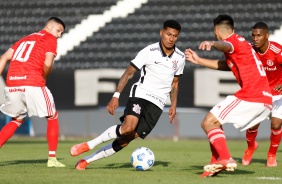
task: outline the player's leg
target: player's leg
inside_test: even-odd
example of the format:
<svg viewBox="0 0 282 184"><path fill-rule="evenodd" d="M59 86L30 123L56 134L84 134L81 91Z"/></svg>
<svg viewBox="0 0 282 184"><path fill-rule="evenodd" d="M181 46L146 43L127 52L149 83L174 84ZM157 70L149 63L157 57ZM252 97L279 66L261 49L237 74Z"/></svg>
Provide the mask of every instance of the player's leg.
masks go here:
<svg viewBox="0 0 282 184"><path fill-rule="evenodd" d="M0 136L0 148L4 145L7 140L13 136L16 131L21 125L24 121L25 120L21 119L12 118L12 120L8 123L1 129Z"/></svg>
<svg viewBox="0 0 282 184"><path fill-rule="evenodd" d="M253 127L249 129L246 130L246 139L248 147L245 151L243 156L242 159L242 165L248 165L250 164L252 160L253 154L258 147L258 143L255 141L258 133L258 129L260 124L258 124Z"/></svg>
<svg viewBox="0 0 282 184"><path fill-rule="evenodd" d="M280 144L281 140L282 132L281 128L282 124L282 95L276 95L272 97L273 101L273 106L271 116L271 130L270 141L270 145L267 157L267 161L266 165L269 167L273 167L277 166L276 158L276 154Z"/></svg>
<svg viewBox="0 0 282 184"><path fill-rule="evenodd" d="M24 118L26 115L25 96L25 88L23 87L5 87L4 90L5 97L6 101L0 107L1 112L11 117L13 117L11 121L6 124L2 129L0 133L0 147L2 147L9 138L13 136L16 131L21 125L24 121Z"/></svg>
<svg viewBox="0 0 282 184"><path fill-rule="evenodd" d="M94 139L90 140L90 141L75 145L70 149L70 152L72 156L77 156L92 149L98 145L102 143L106 142L110 140L115 139L118 137L122 137L120 136L130 134L133 132L137 125L138 121L138 117L131 115L127 115L124 120L123 124L119 125L115 125L109 128L100 135Z"/></svg>
<svg viewBox="0 0 282 184"><path fill-rule="evenodd" d="M267 166L270 167L275 167L277 166L276 155L278 149L281 141L282 131L281 127L282 123L282 119L274 117L272 117L271 120L271 130L270 141L270 145L267 157Z"/></svg>
<svg viewBox="0 0 282 184"><path fill-rule="evenodd" d="M106 130L100 135L94 139L91 140L87 142L82 142L84 143L77 144L71 147L70 152L71 155L73 156L77 156L92 149L94 149L94 147L104 142L106 142L110 140L115 139L120 136L121 136L121 132L120 129L121 125L115 125L110 127Z"/></svg>
<svg viewBox="0 0 282 184"><path fill-rule="evenodd" d="M58 143L59 131L58 112L56 111L54 115L50 117L46 117L47 123L47 131L46 136L47 134L48 150L48 159L47 166L50 167L65 167L65 165L56 160L56 154Z"/></svg>
<svg viewBox="0 0 282 184"><path fill-rule="evenodd" d="M77 162L76 166L74 167L78 170L85 170L88 164L97 160L105 158L111 156L116 153L123 149L125 147L133 140L138 137L138 134L133 131L133 132L130 133L117 138L116 140L111 143L101 148L97 151L90 155L85 157Z"/></svg>
<svg viewBox="0 0 282 184"><path fill-rule="evenodd" d="M56 160L56 153L58 144L59 132L59 128L58 113L55 107L55 103L52 95L50 91L46 86L42 87L37 87L27 86L25 92L26 103L28 115L31 116L45 117L47 122L46 139L47 137L48 147L48 156L47 167L65 167L65 165Z"/></svg>

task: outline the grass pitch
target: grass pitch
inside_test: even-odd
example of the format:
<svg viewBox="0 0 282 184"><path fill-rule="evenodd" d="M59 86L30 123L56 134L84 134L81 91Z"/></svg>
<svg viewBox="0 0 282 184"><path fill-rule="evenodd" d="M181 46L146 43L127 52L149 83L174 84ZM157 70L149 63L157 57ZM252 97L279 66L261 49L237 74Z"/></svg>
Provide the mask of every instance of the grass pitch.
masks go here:
<svg viewBox="0 0 282 184"><path fill-rule="evenodd" d="M73 168L77 161L92 152L85 153L77 157L70 157L69 150L72 145L85 141L90 139L68 139L60 141L57 153L57 159L68 166L65 168L47 168L47 144L45 139L39 138L35 138L15 137L8 141L0 150L0 180L1 184L12 184L16 183L27 184L47 184L51 183L70 184L91 183L100 184L140 184L149 183L153 184L157 183L162 184L199 184L208 184L212 183L221 184L230 184L269 183L282 183L282 152L280 147L277 154L278 166L274 168L267 168L265 165L269 141L258 141L259 147L254 155L252 164L249 166L241 166L241 158L246 146L245 140L228 140L228 144L231 154L238 164L236 172L221 172L218 176L204 179L199 177L203 170L203 166L210 161L210 154L209 145L207 140L198 140L184 139L174 142L169 139L158 139L148 138L144 140L138 139L132 142L128 147L108 158L90 163L85 171L78 171ZM137 171L131 166L130 159L131 154L134 149L141 146L149 147L154 153L156 158L154 166L149 171Z"/></svg>

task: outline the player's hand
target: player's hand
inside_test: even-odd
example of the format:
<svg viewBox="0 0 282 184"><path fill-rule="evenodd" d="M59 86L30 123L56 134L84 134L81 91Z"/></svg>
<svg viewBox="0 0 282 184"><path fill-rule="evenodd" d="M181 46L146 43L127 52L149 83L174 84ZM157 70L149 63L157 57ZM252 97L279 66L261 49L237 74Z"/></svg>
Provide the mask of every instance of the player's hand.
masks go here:
<svg viewBox="0 0 282 184"><path fill-rule="evenodd" d="M119 105L119 99L115 97L114 96L108 104L106 108L108 112L112 115L114 115L114 111L116 110Z"/></svg>
<svg viewBox="0 0 282 184"><path fill-rule="evenodd" d="M274 90L280 92L281 95L282 91L282 84L278 84L278 85L274 87Z"/></svg>
<svg viewBox="0 0 282 184"><path fill-rule="evenodd" d="M201 50L205 50L210 51L212 47L213 43L213 41L205 41L201 42L201 44L199 46L200 51Z"/></svg>
<svg viewBox="0 0 282 184"><path fill-rule="evenodd" d="M196 52L195 52L191 49L186 49L185 52L185 59L195 64L199 64L199 62L197 61L199 58L199 57Z"/></svg>

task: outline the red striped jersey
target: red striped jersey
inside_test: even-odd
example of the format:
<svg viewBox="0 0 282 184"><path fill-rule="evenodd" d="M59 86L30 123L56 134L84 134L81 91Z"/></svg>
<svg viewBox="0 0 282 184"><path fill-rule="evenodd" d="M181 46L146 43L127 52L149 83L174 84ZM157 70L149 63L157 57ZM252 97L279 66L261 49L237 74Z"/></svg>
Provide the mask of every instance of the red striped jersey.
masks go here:
<svg viewBox="0 0 282 184"><path fill-rule="evenodd" d="M246 101L263 103L272 104L272 96L270 90L268 81L264 70L262 64L257 55L252 47L244 38L234 33L224 40L230 43L234 50L230 53L224 53L226 58L227 63L236 78L237 81L242 88L234 94L238 98Z"/></svg>
<svg viewBox="0 0 282 184"><path fill-rule="evenodd" d="M268 48L265 53L262 54L258 52L257 53L261 61L266 72L270 87L273 96L274 95L279 95L280 93L281 92L275 91L274 90L274 86L275 88L278 84L282 84L282 65L281 67L282 61L282 46L276 42L270 41L269 40L269 44Z"/></svg>
<svg viewBox="0 0 282 184"><path fill-rule="evenodd" d="M45 54L49 52L53 53L56 57L57 51L57 41L56 37L44 30L39 31L41 32L34 33L22 38L18 41L11 47L14 51L13 57L12 57L7 75L6 82L7 87L16 86L37 86L41 87L47 85L43 77L44 69Z"/></svg>

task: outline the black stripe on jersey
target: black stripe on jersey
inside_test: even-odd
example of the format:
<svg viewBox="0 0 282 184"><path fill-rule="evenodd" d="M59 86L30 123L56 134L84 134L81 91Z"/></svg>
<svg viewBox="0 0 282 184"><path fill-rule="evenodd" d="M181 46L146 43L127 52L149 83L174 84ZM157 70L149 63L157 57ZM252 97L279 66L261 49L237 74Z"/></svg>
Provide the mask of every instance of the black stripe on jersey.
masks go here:
<svg viewBox="0 0 282 184"><path fill-rule="evenodd" d="M144 74L141 78L141 83L145 82L144 81L144 78L146 74L146 69L145 68L146 66L147 65L143 66L142 71L143 69Z"/></svg>
<svg viewBox="0 0 282 184"><path fill-rule="evenodd" d="M134 63L130 62L130 66L131 64L137 71L141 71L140 70Z"/></svg>
<svg viewBox="0 0 282 184"><path fill-rule="evenodd" d="M133 86L132 95L130 96L134 97L135 97L135 96L137 85L135 85Z"/></svg>

